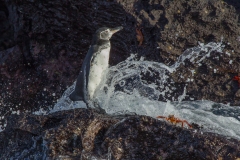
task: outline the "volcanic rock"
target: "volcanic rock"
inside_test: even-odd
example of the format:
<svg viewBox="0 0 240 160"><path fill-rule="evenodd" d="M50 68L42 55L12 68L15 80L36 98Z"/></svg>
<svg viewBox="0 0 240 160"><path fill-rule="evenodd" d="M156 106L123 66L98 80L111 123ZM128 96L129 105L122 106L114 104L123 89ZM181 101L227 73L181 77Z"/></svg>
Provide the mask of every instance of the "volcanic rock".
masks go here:
<svg viewBox="0 0 240 160"><path fill-rule="evenodd" d="M75 110L63 111L44 116L28 114L12 115L8 118L8 123L5 131L0 133L0 159L67 159L71 160L76 159L131 159L135 160L140 159L183 159L187 160L194 159L219 159L228 160L240 158L240 141L231 138L227 138L211 133L202 133L201 130L189 129L174 126L168 123L146 116L131 115L112 116L100 113L95 110L89 109L73 109Z"/></svg>

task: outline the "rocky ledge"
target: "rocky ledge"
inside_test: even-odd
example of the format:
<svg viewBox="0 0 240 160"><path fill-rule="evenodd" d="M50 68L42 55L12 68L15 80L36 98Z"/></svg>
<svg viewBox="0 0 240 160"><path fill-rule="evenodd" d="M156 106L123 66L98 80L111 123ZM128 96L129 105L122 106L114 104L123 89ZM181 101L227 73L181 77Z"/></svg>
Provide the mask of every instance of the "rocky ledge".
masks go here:
<svg viewBox="0 0 240 160"><path fill-rule="evenodd" d="M235 160L240 158L240 141L210 133L203 133L197 129L187 129L171 125L169 123L146 116L131 115L111 116L92 109L73 109L75 110L63 111L44 116L28 114L12 115L8 118L8 122L6 130L0 133L0 159L62 159L66 160L85 159L139 159L143 160L156 159L182 159L186 160L199 159L210 159Z"/></svg>

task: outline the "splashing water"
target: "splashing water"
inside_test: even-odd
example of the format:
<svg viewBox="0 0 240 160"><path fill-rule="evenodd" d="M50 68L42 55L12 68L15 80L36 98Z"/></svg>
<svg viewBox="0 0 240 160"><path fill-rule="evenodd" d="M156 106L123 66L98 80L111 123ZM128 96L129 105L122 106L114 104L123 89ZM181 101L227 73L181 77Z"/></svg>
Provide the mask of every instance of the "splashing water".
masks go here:
<svg viewBox="0 0 240 160"><path fill-rule="evenodd" d="M103 109L105 109L108 114L120 114L133 113L155 117L159 115L167 116L172 114L191 123L196 123L203 127L203 130L213 132L240 139L240 107L233 107L209 101L183 101L186 96L186 85L184 88L182 94L175 98L171 96L171 95L178 90L173 81L169 75L175 71L180 65L185 63L185 60L189 60L191 63L198 64L206 58L210 56L212 52L222 54L224 46L221 42L217 43L212 42L205 44L199 43L199 46L186 50L171 67L162 63L147 61L142 58L138 58L134 55L132 55L124 61L116 65L111 67L106 71L105 76L95 94L95 98ZM74 90L75 83L65 91L62 97L54 107L51 112L76 108L84 108L87 106L82 102L73 102L68 98L69 94ZM38 114L42 111L34 113Z"/></svg>

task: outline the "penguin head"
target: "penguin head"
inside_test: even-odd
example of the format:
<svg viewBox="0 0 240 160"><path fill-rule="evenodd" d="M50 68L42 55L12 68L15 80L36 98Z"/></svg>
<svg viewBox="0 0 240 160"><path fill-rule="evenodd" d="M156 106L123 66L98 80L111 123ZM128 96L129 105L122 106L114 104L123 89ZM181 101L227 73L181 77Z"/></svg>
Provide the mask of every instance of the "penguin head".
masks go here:
<svg viewBox="0 0 240 160"><path fill-rule="evenodd" d="M113 28L103 27L101 28L96 31L96 35L97 35L99 39L104 40L109 40L112 36L112 35L122 29L124 28L121 26Z"/></svg>

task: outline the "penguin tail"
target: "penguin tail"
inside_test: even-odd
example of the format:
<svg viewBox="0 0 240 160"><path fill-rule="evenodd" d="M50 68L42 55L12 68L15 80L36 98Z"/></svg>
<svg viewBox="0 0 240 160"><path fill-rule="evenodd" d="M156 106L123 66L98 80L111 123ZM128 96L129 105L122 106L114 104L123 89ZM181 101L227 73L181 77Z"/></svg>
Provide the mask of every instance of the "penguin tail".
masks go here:
<svg viewBox="0 0 240 160"><path fill-rule="evenodd" d="M85 99L83 97L78 95L74 92L72 92L69 97L72 101L82 101Z"/></svg>

